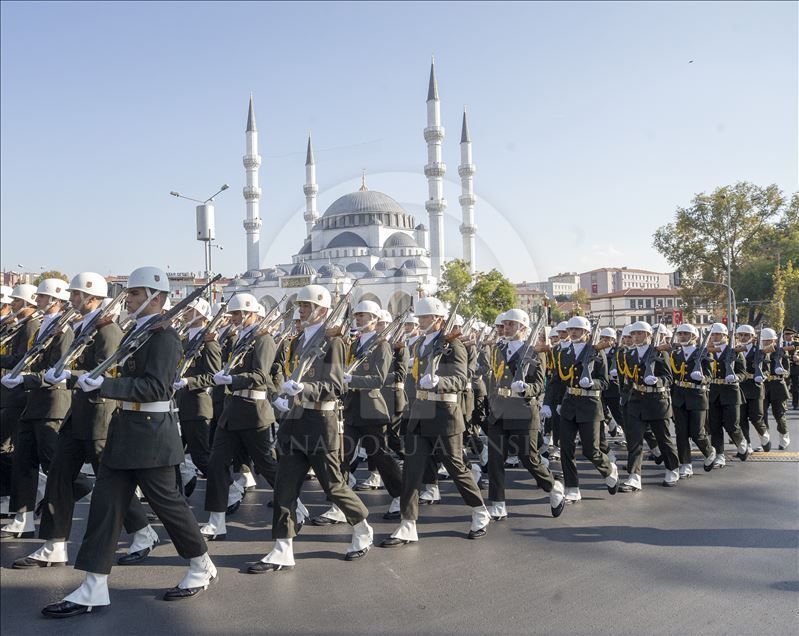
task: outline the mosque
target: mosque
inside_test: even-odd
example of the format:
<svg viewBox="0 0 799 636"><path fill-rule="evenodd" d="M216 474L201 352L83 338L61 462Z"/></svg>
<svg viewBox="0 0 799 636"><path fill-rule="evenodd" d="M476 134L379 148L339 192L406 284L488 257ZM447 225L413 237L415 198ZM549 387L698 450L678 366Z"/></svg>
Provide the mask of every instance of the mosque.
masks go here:
<svg viewBox="0 0 799 636"><path fill-rule="evenodd" d="M306 238L290 262L261 268L259 247L261 223L259 208L261 193L258 180L261 158L258 152L258 136L252 96L250 100L246 131L246 151L243 162L247 178L243 193L246 204L246 217L243 223L246 235L247 270L224 289L225 297L236 291L248 291L269 309L286 294L291 304L298 288L311 283L324 285L335 295L347 292L357 279L359 283L353 295L354 300L372 300L395 315L410 306L415 298L435 293L443 262L444 250L444 213L447 203L443 196L445 165L442 160L442 146L445 130L442 124L434 60L430 71L427 100L427 127L423 130L428 154L424 172L428 182L428 198L425 204L429 227L417 220L389 195L368 189L364 178L359 190L338 198L320 216L317 210L316 164L311 139L309 135L306 157L305 210ZM459 201L462 211L461 235L463 244L463 259L475 270L475 239L473 177L475 169L472 159L471 139L464 109L460 144L461 162L457 171L462 181Z"/></svg>

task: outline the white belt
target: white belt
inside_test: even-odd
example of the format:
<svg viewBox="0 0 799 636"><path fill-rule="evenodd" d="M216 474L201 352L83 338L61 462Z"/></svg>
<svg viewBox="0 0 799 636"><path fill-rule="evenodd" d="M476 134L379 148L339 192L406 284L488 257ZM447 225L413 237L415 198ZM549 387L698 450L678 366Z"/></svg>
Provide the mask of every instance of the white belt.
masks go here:
<svg viewBox="0 0 799 636"><path fill-rule="evenodd" d="M140 403L134 402L122 402L122 409L127 411L148 412L168 412L172 411L172 405L171 401L159 401L157 402Z"/></svg>
<svg viewBox="0 0 799 636"><path fill-rule="evenodd" d="M417 399L428 401L450 402L454 403L458 402L458 395L453 393L437 393L430 391L418 391L416 395Z"/></svg>
<svg viewBox="0 0 799 636"><path fill-rule="evenodd" d="M306 409L322 411L331 411L336 410L337 406L337 401L324 401L320 402L302 401L301 403L303 408Z"/></svg>
<svg viewBox="0 0 799 636"><path fill-rule="evenodd" d="M235 397L236 396L247 398L255 400L266 400L268 396L266 391L260 390L237 390L232 393Z"/></svg>

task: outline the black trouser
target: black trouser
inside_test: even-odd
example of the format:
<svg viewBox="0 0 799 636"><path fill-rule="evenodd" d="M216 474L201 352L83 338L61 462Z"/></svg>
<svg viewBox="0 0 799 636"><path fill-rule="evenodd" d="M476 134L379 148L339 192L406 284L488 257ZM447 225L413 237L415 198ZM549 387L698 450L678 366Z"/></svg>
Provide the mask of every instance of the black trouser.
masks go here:
<svg viewBox="0 0 799 636"><path fill-rule="evenodd" d="M678 459L680 464L691 464L691 454L690 439L694 442L705 457L709 457L711 445L706 434L706 428L707 410L688 410L682 407L673 407Z"/></svg>
<svg viewBox="0 0 799 636"><path fill-rule="evenodd" d="M659 446L657 437L653 430L650 422L646 422L644 432L643 438L646 442L648 447L652 450Z"/></svg>
<svg viewBox="0 0 799 636"><path fill-rule="evenodd" d="M548 419L544 430L550 435L550 445L554 447L559 447L561 434L560 429L561 418L559 413L557 411L557 405L553 405L551 408L552 414Z"/></svg>
<svg viewBox="0 0 799 636"><path fill-rule="evenodd" d="M505 501L505 469L504 464L509 454L517 455L521 463L533 477L540 488L546 492L550 492L554 484L554 479L550 471L541 460L537 448L538 426L532 427L528 430L504 430L502 420L488 426L489 450L488 454L489 498L493 503Z"/></svg>
<svg viewBox="0 0 799 636"><path fill-rule="evenodd" d="M400 459L404 459L404 453L403 436L401 433L401 425L402 413L396 413L387 427L386 435L388 448L392 450Z"/></svg>
<svg viewBox="0 0 799 636"><path fill-rule="evenodd" d="M740 409L740 428L747 442L751 442L749 427L750 423L759 435L763 435L768 430L764 420L764 403L759 399L748 399L744 397Z"/></svg>
<svg viewBox="0 0 799 636"><path fill-rule="evenodd" d="M347 484L339 468L341 460L338 449L308 453L290 444L281 449L274 498L272 533L273 540L296 537L296 511L297 503L308 469L312 467L317 478L329 500L341 510L350 525L355 525L368 517L368 510Z"/></svg>
<svg viewBox="0 0 799 636"><path fill-rule="evenodd" d="M80 476L80 469L84 463L91 463L96 475L99 471L99 461L107 440L78 440L73 437L71 427L66 425L59 434L55 452L48 475L38 537L45 540L68 541L71 531L75 502L91 491L76 483ZM149 525L146 512L136 496L132 496L123 520L125 531L131 535Z"/></svg>
<svg viewBox="0 0 799 636"><path fill-rule="evenodd" d="M764 411L770 406L773 416L777 423L777 429L779 434L784 435L788 433L786 413L787 409L787 400L775 397L776 391L771 391L767 381L766 386L764 404ZM765 424L763 429L768 430Z"/></svg>
<svg viewBox="0 0 799 636"><path fill-rule="evenodd" d="M740 446L744 438L739 424L740 412L740 405L723 405L718 401L714 401L709 405L708 419L711 442L719 455L724 454L724 430L728 433L736 447Z"/></svg>
<svg viewBox="0 0 799 636"><path fill-rule="evenodd" d="M12 467L12 476L10 510L20 512L29 512L35 509L39 470L40 464L42 472L47 474L54 455L58 433L62 420L20 420L15 443Z"/></svg>
<svg viewBox="0 0 799 636"><path fill-rule="evenodd" d="M203 475L207 475L207 471L210 454L210 421L203 418L188 420L181 420L180 423L182 435L184 442L193 462Z"/></svg>
<svg viewBox="0 0 799 636"><path fill-rule="evenodd" d="M645 438L645 431L650 430L656 441L656 445L660 450L666 469L671 470L677 469L679 464L676 450L670 434L668 419L652 420L643 420L639 417L631 414L628 410L625 431L627 439L628 454L627 467L628 473L640 475L643 456L643 442Z"/></svg>
<svg viewBox="0 0 799 636"><path fill-rule="evenodd" d="M110 574L118 539L136 487L140 487L150 506L164 526L179 555L186 559L195 558L207 553L207 547L196 520L182 492L178 465L141 469L113 469L101 463L94 488L86 530L75 564L75 569L100 574Z"/></svg>
<svg viewBox="0 0 799 636"><path fill-rule="evenodd" d="M442 462L455 484L465 503L471 508L483 506L484 502L470 470L466 467L463 456L462 434L450 436L424 436L415 431L407 434L405 443L406 457L404 467L401 500L401 516L403 520L416 520L418 516L418 505L419 491L430 465L438 461Z"/></svg>
<svg viewBox="0 0 799 636"><path fill-rule="evenodd" d="M577 471L575 455L576 447L576 434L580 435L583 456L594 465L603 477L609 477L612 471L611 464L606 454L599 449L600 441L600 430L601 424L600 420L581 422L560 416L560 435L561 465L563 473L566 488L579 487L579 480Z"/></svg>
<svg viewBox="0 0 799 636"><path fill-rule="evenodd" d="M218 427L216 431L210 457L208 462L206 476L207 480L205 506L205 510L211 512L226 512L229 488L232 482L231 463L245 451L252 457L258 473L264 476L268 483L275 489L277 470L277 461L275 457L274 442L270 427L236 430Z"/></svg>
<svg viewBox="0 0 799 636"><path fill-rule="evenodd" d="M612 416L617 426L621 426L624 430L624 421L622 409L619 400L619 396L614 396L616 397L603 398L603 401L607 409Z"/></svg>
<svg viewBox="0 0 799 636"><path fill-rule="evenodd" d="M354 459L359 440L369 460L379 473L391 498L400 496L402 484L402 474L398 464L387 452L386 437L386 426L380 423L355 426L345 424L343 433L344 439L344 457L341 470L345 477Z"/></svg>
<svg viewBox="0 0 799 636"><path fill-rule="evenodd" d="M23 409L9 406L0 408L0 496L10 496L11 492L13 455L16 432L18 426L19 418L22 413Z"/></svg>
<svg viewBox="0 0 799 636"><path fill-rule="evenodd" d="M791 397L793 410L799 408L799 373L791 373L790 376L789 386ZM799 364L798 362L793 364Z"/></svg>

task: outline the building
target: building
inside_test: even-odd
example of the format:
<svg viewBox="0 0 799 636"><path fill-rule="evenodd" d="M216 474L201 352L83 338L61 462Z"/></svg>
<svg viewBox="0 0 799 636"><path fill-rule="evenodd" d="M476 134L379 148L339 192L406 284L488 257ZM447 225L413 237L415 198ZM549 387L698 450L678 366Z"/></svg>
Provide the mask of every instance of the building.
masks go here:
<svg viewBox="0 0 799 636"><path fill-rule="evenodd" d="M524 282L515 284L517 299L517 306L532 315L536 315L538 308L542 306L547 295L532 283L528 283Z"/></svg>
<svg viewBox="0 0 799 636"><path fill-rule="evenodd" d="M524 282L519 285L526 289L536 289L550 298L554 298L558 296L571 296L579 287L579 275L574 272L569 273L561 273L554 276L550 276L546 281L531 282L531 283Z"/></svg>
<svg viewBox="0 0 799 636"><path fill-rule="evenodd" d="M448 203L443 197L443 178L447 168L442 160L442 144L446 133L441 121L440 102L434 61L430 70L427 98L427 125L422 132L427 146L427 162L424 167L428 193L425 203L429 226L419 222L388 194L368 189L364 176L360 190L339 197L320 216L317 210L317 193L316 164L310 135L307 143L304 186L306 235L290 262L262 267L259 252L261 220L259 208L261 193L258 176L261 161L258 153L257 130L252 95L249 104L246 132L246 153L243 159L247 182L243 192L246 204L245 230L247 253L247 270L225 287L225 296L244 291L254 294L265 306L272 307L285 297L292 304L298 288L311 283L325 285L334 295L347 292L357 280L358 288L353 294L353 300L371 299L395 314L412 305L415 298L435 293L444 257L444 236L443 215ZM473 176L476 168L472 162L471 137L464 109L460 141L461 163L458 169L462 187L459 199L462 212L461 232L464 258L475 271L475 238Z"/></svg>
<svg viewBox="0 0 799 636"><path fill-rule="evenodd" d="M198 288L206 284L207 280L200 273L188 272L178 272L166 271L170 287L169 296L173 304L180 301ZM126 288L128 275L110 275L106 277L109 287L109 297L113 297ZM223 288L231 283L231 279L223 278L212 286L213 300L215 302L221 299Z"/></svg>
<svg viewBox="0 0 799 636"><path fill-rule="evenodd" d="M679 296L680 289L630 289L593 296L590 300L589 316L599 319L600 326L609 326L619 329L640 320L654 324L662 321L668 325L677 325L687 321L697 325L712 324L714 311L721 309L712 305L702 306L692 301L687 302Z"/></svg>
<svg viewBox="0 0 799 636"><path fill-rule="evenodd" d="M606 294L631 289L670 289L673 285L673 275L668 273L661 273L645 270L623 267L619 268L604 268L593 270L579 274L579 286L592 295Z"/></svg>

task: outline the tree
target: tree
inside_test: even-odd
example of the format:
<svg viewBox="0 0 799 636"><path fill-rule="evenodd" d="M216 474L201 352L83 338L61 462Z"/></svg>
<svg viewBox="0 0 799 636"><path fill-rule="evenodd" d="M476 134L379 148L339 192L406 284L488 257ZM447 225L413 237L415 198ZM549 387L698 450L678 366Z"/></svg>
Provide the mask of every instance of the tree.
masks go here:
<svg viewBox="0 0 799 636"><path fill-rule="evenodd" d="M467 293L471 286L473 281L468 262L461 259L454 259L444 264L438 287L437 297L444 302L452 306L460 299L461 303L459 314L472 313Z"/></svg>
<svg viewBox="0 0 799 636"><path fill-rule="evenodd" d="M516 305L517 298L515 286L495 268L487 273L477 273L476 281L469 294L472 305L482 320L489 324L493 323L496 317L500 312Z"/></svg>
<svg viewBox="0 0 799 636"><path fill-rule="evenodd" d="M579 288L570 296L570 300L579 304L582 305L590 304L590 297L588 292L583 288Z"/></svg>
<svg viewBox="0 0 799 636"><path fill-rule="evenodd" d="M56 270L52 270L43 272L35 278L33 279L32 284L37 286L44 280L50 278L55 278L67 281L70 279L64 274Z"/></svg>

